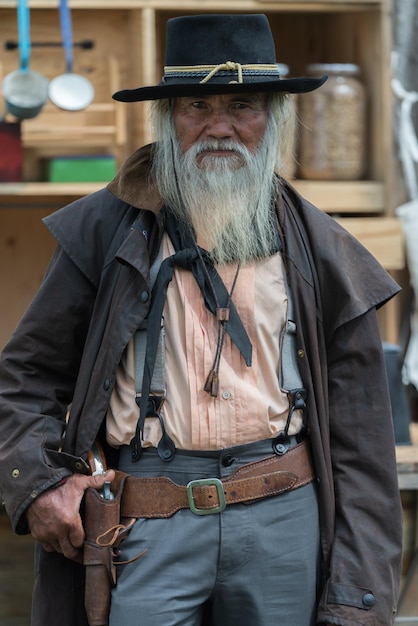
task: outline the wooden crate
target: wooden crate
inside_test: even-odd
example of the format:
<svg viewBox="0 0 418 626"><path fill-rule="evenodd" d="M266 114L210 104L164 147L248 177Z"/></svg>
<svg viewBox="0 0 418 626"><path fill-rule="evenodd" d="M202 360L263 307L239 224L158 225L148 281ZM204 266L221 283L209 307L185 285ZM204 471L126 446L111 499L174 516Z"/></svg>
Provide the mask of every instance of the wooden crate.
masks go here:
<svg viewBox="0 0 418 626"><path fill-rule="evenodd" d="M73 152L74 147L81 153L99 150L116 155L120 161L127 156L127 135L126 106L111 99L111 95L122 86L121 74L126 66L127 42L122 38L122 45L112 45L119 40L114 33L125 30L129 15L124 11L98 11L86 9L82 12L72 11L74 51L73 71L89 79L95 90L94 100L88 108L82 111L63 111L48 101L38 117L22 121L22 135L24 148L31 158L42 158L47 154ZM42 3L42 8L31 11L31 51L30 68L43 74L49 79L64 73L66 68L59 24L58 3ZM19 49L7 49L7 43L17 41L16 11L0 6L0 47L2 51L0 59L0 79L19 67ZM84 48L78 44L87 41L92 42L92 48ZM10 121L15 118L9 115L5 117Z"/></svg>

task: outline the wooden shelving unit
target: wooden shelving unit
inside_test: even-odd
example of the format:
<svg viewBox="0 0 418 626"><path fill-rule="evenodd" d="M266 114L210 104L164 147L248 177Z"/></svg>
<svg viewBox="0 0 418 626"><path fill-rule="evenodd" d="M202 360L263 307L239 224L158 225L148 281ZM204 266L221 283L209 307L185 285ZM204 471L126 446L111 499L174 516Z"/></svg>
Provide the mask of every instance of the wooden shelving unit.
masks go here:
<svg viewBox="0 0 418 626"><path fill-rule="evenodd" d="M137 147L152 138L146 119L148 105L144 103L125 104L113 102L111 95L117 88L153 84L160 80L164 59L166 20L176 15L217 12L263 12L267 14L275 37L278 61L289 65L291 75L304 75L307 63L320 62L357 63L360 67L368 98L367 173L362 181L325 181L293 180L295 187L315 205L333 215L369 248L389 271L403 269L403 246L400 228L394 214L395 198L392 126L392 98L390 86L391 20L392 0L332 0L317 2L306 0L231 0L227 3L221 0L126 0L71 0L74 41L93 40L93 49L74 48L74 71L86 75L95 87L95 99L87 111L75 113L62 112L49 102L37 118L21 123L25 155L25 183L0 183L0 267L11 267L21 240L25 239L31 256L30 265L11 271L0 270L0 288L2 303L2 326L0 330L0 346L4 343L31 297L43 273L45 260L37 251L52 250L54 243L44 228L36 229L36 236L26 237L27 224L71 200L102 187L101 183L52 184L41 181L40 164L46 158L59 154L114 153L120 162ZM36 46L36 42L49 41L60 42L58 0L28 0L31 11L32 68L52 78L65 70L63 49ZM0 4L0 76L19 67L18 51L5 51L5 42L17 39L16 0L3 0ZM390 341L397 337L397 304L392 304L382 320L383 335Z"/></svg>

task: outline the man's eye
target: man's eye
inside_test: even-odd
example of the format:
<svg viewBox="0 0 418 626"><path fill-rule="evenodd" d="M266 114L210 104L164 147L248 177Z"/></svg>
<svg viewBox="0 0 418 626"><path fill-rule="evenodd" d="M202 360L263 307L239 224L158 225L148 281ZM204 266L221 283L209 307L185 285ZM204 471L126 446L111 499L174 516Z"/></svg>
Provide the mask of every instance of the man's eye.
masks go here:
<svg viewBox="0 0 418 626"><path fill-rule="evenodd" d="M203 101L195 101L191 103L191 107L197 109L202 109L206 107L207 106L205 102Z"/></svg>

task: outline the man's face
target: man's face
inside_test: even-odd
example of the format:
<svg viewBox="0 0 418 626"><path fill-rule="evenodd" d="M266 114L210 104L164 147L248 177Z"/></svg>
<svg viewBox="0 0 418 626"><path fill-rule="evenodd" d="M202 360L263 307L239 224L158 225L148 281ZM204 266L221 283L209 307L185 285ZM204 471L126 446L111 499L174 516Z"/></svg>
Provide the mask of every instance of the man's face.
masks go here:
<svg viewBox="0 0 418 626"><path fill-rule="evenodd" d="M208 147L204 148L198 155L196 160L198 167L202 167L202 161L207 157L215 159L220 157L225 158L231 158L231 166L235 169L241 167L244 163L234 150L232 144L241 144L253 155L262 142L265 133L268 116L266 94L240 94L236 95L226 94L195 98L191 97L183 97L175 99L173 113L174 125L181 150L184 154L194 145L203 142L210 142ZM225 141L227 148L222 147Z"/></svg>

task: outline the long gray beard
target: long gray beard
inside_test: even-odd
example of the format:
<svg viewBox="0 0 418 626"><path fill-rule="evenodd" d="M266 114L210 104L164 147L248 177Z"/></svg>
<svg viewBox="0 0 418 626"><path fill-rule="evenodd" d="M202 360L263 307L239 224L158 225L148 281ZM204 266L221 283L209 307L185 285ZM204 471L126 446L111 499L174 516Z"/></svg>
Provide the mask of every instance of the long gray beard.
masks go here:
<svg viewBox="0 0 418 626"><path fill-rule="evenodd" d="M178 219L193 227L198 241L210 252L215 262L221 264L236 262L244 263L269 256L273 249L277 230L272 203L274 190L273 177L277 146L277 133L268 123L264 139L256 153L252 154L243 146L230 141L202 142L195 145L183 154L176 139L170 134L157 143L154 164L154 173L157 185L164 201ZM198 168L195 158L205 149L234 149L238 156L225 158L205 156Z"/></svg>

